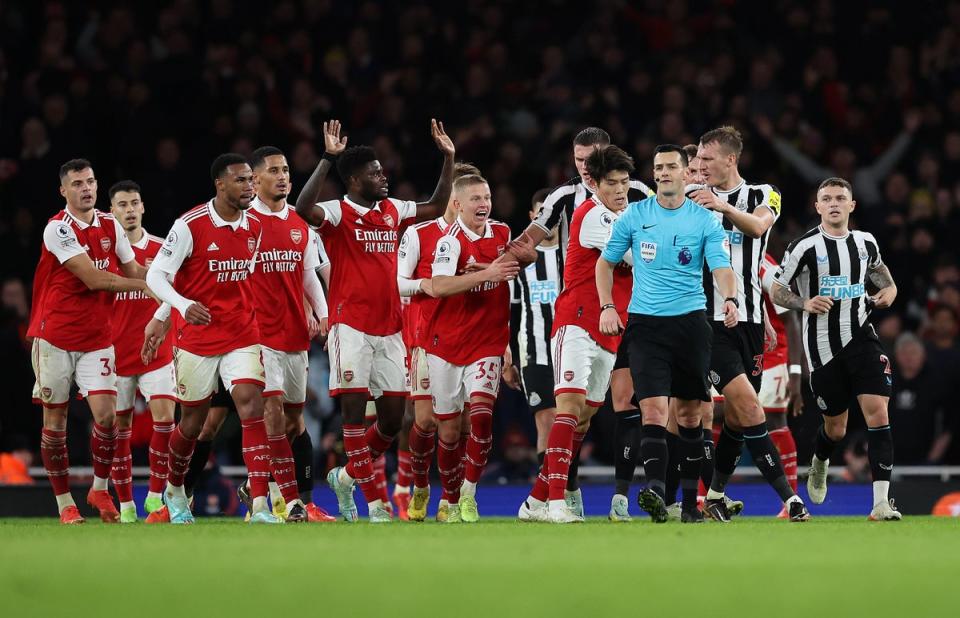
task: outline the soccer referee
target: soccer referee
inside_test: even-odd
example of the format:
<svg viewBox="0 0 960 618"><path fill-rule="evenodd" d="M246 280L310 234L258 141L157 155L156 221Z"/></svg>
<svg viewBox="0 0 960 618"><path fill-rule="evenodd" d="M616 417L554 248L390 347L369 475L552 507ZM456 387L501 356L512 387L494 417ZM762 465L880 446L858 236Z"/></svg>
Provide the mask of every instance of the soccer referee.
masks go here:
<svg viewBox="0 0 960 618"><path fill-rule="evenodd" d="M698 523L704 519L696 504L697 481L704 452L698 402L710 400L708 375L713 335L705 314L706 301L702 279L703 265L706 261L725 300L723 308L725 326L732 329L738 322L737 289L725 233L716 216L684 196L684 173L689 161L681 146L669 144L656 147L653 163L657 194L629 206L613 226L611 238L597 263L596 276L601 308L600 331L610 336L624 330L612 300L613 269L632 249L634 282L624 343L628 346L630 368L643 422L640 452L648 482L637 501L657 524L668 521L664 493L668 456L666 436L669 397L677 398L678 408L680 477L683 490L681 522Z"/></svg>

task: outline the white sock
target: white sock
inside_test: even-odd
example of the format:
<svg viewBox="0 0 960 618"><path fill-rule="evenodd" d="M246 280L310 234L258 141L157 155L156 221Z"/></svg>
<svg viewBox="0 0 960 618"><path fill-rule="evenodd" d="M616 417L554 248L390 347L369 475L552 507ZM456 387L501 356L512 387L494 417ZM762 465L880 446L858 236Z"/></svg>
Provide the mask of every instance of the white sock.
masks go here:
<svg viewBox="0 0 960 618"><path fill-rule="evenodd" d="M565 498L579 498L581 495L581 491L579 488L573 491L567 490L564 491Z"/></svg>
<svg viewBox="0 0 960 618"><path fill-rule="evenodd" d="M92 487L93 490L99 491L108 490L108 478L103 478L96 476L94 476Z"/></svg>
<svg viewBox="0 0 960 618"><path fill-rule="evenodd" d="M263 511L269 511L267 499L265 496L259 496L253 498L252 505L252 514L257 513Z"/></svg>
<svg viewBox="0 0 960 618"><path fill-rule="evenodd" d="M148 491L147 497L148 501L150 499L160 499L162 498L162 494L157 492L150 492Z"/></svg>
<svg viewBox="0 0 960 618"><path fill-rule="evenodd" d="M548 508L552 511L561 509L566 507L566 503L565 500L550 500Z"/></svg>
<svg viewBox="0 0 960 618"><path fill-rule="evenodd" d="M410 492L410 487L408 486L402 486L396 485L394 491L394 495L401 494L409 494Z"/></svg>
<svg viewBox="0 0 960 618"><path fill-rule="evenodd" d="M338 475L338 479L340 483L346 486L352 486L355 480L346 472L346 467L342 467L339 471Z"/></svg>
<svg viewBox="0 0 960 618"><path fill-rule="evenodd" d="M179 486L174 486L168 481L166 489L166 493L173 497L179 497L186 498L185 490L183 485Z"/></svg>
<svg viewBox="0 0 960 618"><path fill-rule="evenodd" d="M527 501L528 507L535 509L542 508L547 505L547 503L528 495Z"/></svg>
<svg viewBox="0 0 960 618"><path fill-rule="evenodd" d="M129 509L134 509L135 511L136 507L135 502L131 501L127 502L122 502L120 503L120 507L121 511Z"/></svg>
<svg viewBox="0 0 960 618"><path fill-rule="evenodd" d="M438 508L445 506L449 506L449 501L445 498L440 500L438 504Z"/></svg>
<svg viewBox="0 0 960 618"><path fill-rule="evenodd" d="M58 507L58 510L61 514L68 506L75 506L75 502L70 492L67 492L63 494L56 495L56 499Z"/></svg>
<svg viewBox="0 0 960 618"><path fill-rule="evenodd" d="M888 494L890 482L888 481L874 481L872 485L873 493L873 504L886 503L888 502Z"/></svg>
<svg viewBox="0 0 960 618"><path fill-rule="evenodd" d="M712 489L708 489L707 496L706 494L706 499L711 500L723 499L726 495L722 492L718 492Z"/></svg>
<svg viewBox="0 0 960 618"><path fill-rule="evenodd" d="M276 504L282 500L282 494L277 483L271 481L268 483L269 491L269 495L271 503Z"/></svg>
<svg viewBox="0 0 960 618"><path fill-rule="evenodd" d="M384 508L383 500L378 499L368 503L368 512L372 512L375 509L380 508Z"/></svg>
<svg viewBox="0 0 960 618"><path fill-rule="evenodd" d="M477 484L466 480L465 479L462 483L460 490L461 496L475 497Z"/></svg>

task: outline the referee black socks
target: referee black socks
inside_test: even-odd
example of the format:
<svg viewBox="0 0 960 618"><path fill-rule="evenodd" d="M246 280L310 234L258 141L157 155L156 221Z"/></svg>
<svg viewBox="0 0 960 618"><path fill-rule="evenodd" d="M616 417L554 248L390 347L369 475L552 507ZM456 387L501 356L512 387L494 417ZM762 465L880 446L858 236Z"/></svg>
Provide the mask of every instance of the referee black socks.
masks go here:
<svg viewBox="0 0 960 618"><path fill-rule="evenodd" d="M689 428L680 426L679 431L678 443L679 477L682 490L682 509L689 512L697 509L697 488L701 465L704 457L703 440L703 435L700 427Z"/></svg>
<svg viewBox="0 0 960 618"><path fill-rule="evenodd" d="M615 458L615 493L626 496L628 495L629 487L633 479L639 456L639 448L637 448L637 435L641 420L641 412L637 408L616 413L615 438L614 450Z"/></svg>
<svg viewBox="0 0 960 618"><path fill-rule="evenodd" d="M890 425L885 425L877 428L868 427L868 457L871 468L873 481L890 481L893 468L893 443Z"/></svg>
<svg viewBox="0 0 960 618"><path fill-rule="evenodd" d="M663 497L665 492L665 478L668 456L666 437L667 432L665 427L650 424L642 426L642 435L640 443L640 453L647 481L646 487Z"/></svg>
<svg viewBox="0 0 960 618"><path fill-rule="evenodd" d="M753 426L745 427L742 432L746 445L754 461L755 465L760 471L766 481L772 486L784 503L795 494L784 473L779 454L770 436L765 423Z"/></svg>

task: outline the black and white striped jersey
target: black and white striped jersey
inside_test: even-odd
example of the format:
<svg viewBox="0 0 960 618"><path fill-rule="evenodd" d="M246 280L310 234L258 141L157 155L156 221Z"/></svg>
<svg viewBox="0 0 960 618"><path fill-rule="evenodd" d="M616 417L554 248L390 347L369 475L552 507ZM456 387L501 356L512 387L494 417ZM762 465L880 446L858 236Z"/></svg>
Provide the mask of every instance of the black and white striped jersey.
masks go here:
<svg viewBox="0 0 960 618"><path fill-rule="evenodd" d="M563 257L565 258L569 236L569 226L574 210L587 199L593 196L592 190L586 186L578 176L555 188L545 199L541 210L533 223L548 231L558 226L559 239ZM641 181L631 178L628 194L628 203L636 202L646 198L656 193L651 188Z"/></svg>
<svg viewBox="0 0 960 618"><path fill-rule="evenodd" d="M844 237L833 237L818 225L790 244L774 279L775 283L786 286L796 281L800 297L807 299L820 295L832 298L834 303L829 312L821 315L804 313L803 340L809 368L814 371L825 365L864 328L872 328L867 321L866 284L870 270L882 265L878 244L872 234L855 230L849 231Z"/></svg>
<svg viewBox="0 0 960 618"><path fill-rule="evenodd" d="M735 272L738 287L739 321L762 325L763 315L762 286L759 274L769 236L769 230L759 238L752 238L741 231L727 218L719 212L715 213L728 235L732 268ZM744 181L729 192L712 188L713 192L741 211L752 214L760 207L768 207L775 218L779 218L781 207L781 196L777 188L768 184L753 185ZM706 300L706 314L711 320L720 321L724 319L723 309L724 297L715 286L711 272L705 267L703 277ZM687 196L704 185L691 185L686 188Z"/></svg>
<svg viewBox="0 0 960 618"><path fill-rule="evenodd" d="M552 366L550 351L550 340L553 324L555 302L562 288L563 264L563 253L558 245L551 247L537 247L537 260L524 268L516 279L516 296L521 304L521 318L518 336L521 356L519 366L524 367L531 365Z"/></svg>

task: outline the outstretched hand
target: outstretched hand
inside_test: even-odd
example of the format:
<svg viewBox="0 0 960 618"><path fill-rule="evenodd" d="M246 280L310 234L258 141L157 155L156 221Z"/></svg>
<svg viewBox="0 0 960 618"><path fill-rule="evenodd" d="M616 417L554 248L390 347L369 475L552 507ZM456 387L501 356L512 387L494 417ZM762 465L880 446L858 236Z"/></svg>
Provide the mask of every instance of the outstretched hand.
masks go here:
<svg viewBox="0 0 960 618"><path fill-rule="evenodd" d="M455 152L455 147L451 139L444 130L443 123L435 119L431 119L431 134L439 150L447 157L453 158Z"/></svg>
<svg viewBox="0 0 960 618"><path fill-rule="evenodd" d="M346 136L341 137L341 124L339 120L330 120L323 123L323 132L325 148L326 152L332 155L340 155L346 148L348 137Z"/></svg>

